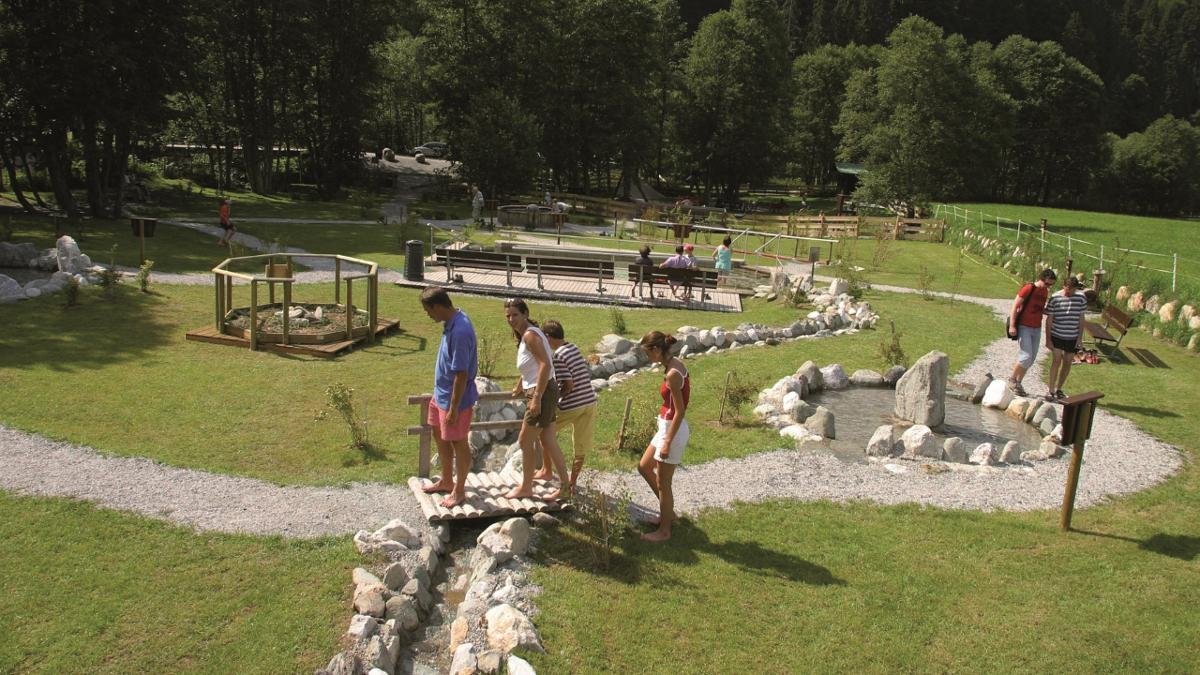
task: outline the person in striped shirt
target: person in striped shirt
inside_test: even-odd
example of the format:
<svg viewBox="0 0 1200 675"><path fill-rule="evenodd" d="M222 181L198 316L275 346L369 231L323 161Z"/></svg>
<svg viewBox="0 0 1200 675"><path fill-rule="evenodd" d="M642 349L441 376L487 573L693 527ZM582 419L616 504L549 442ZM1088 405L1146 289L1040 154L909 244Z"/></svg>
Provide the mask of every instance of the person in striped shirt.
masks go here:
<svg viewBox="0 0 1200 675"><path fill-rule="evenodd" d="M1049 391L1044 399L1048 401L1060 401L1066 397L1062 389L1071 367L1074 355L1082 347L1083 321L1087 303L1085 296L1078 291L1082 283L1074 277L1069 276L1064 279L1062 292L1052 296L1047 302L1044 312L1045 318L1045 340L1047 348L1051 349L1052 361L1047 380Z"/></svg>
<svg viewBox="0 0 1200 675"><path fill-rule="evenodd" d="M565 336L561 323L554 320L546 320L542 328L553 350L553 361L555 376L561 387L557 419L559 431L568 426L572 429L573 460L570 471L570 489L574 488L587 454L592 450L597 397L591 382L590 369L577 346L564 340ZM542 468L534 478L549 478L550 457L544 452Z"/></svg>

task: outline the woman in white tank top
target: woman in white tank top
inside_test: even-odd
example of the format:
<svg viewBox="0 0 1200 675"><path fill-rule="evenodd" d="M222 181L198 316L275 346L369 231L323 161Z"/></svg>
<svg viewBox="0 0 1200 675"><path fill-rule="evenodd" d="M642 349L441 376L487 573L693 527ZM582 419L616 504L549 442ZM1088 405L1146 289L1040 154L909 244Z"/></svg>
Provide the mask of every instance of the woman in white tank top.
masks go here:
<svg viewBox="0 0 1200 675"><path fill-rule="evenodd" d="M538 455L535 451L535 442L540 441L542 446L550 455L560 479L560 488L541 496L546 500L568 499L570 495L569 479L563 455L556 439L555 417L559 391L554 375L550 345L544 333L530 320L528 307L524 300L516 298L505 301L505 316L518 342L517 363L520 378L513 392L514 397L524 395L526 402L526 412L518 437L522 452L523 466L522 483L504 495L509 499L534 497L534 474Z"/></svg>

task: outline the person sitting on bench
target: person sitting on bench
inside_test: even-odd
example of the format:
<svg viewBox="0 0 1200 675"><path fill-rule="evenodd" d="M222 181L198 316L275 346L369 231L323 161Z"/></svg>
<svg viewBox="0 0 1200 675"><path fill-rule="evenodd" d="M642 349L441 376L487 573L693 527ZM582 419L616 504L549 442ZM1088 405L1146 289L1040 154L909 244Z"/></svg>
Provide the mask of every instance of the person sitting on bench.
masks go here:
<svg viewBox="0 0 1200 675"><path fill-rule="evenodd" d="M691 263L685 255L685 246L677 245L674 254L658 266L663 269L687 269L691 267ZM678 299L690 299L691 293L690 284L690 280L685 277L682 287L684 291L681 297L680 290L681 286L679 282L676 278L669 276L668 281L673 296Z"/></svg>

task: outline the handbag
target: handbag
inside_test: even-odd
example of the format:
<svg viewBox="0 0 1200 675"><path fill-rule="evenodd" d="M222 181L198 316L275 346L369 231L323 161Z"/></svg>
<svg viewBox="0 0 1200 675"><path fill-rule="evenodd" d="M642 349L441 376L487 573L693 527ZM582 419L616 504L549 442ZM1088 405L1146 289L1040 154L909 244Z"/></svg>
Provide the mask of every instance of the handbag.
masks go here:
<svg viewBox="0 0 1200 675"><path fill-rule="evenodd" d="M1019 327L1022 318L1029 305L1028 301L1032 296L1035 289L1032 282L1028 282L1020 289L1023 290L1025 286L1029 286L1031 290L1023 305L1021 310L1018 314L1016 321L1017 326ZM1017 340L1019 335L1015 332L1009 332L1008 322L1006 320L1004 327L1006 337L1011 340ZM1020 296L1020 290L1018 294Z"/></svg>

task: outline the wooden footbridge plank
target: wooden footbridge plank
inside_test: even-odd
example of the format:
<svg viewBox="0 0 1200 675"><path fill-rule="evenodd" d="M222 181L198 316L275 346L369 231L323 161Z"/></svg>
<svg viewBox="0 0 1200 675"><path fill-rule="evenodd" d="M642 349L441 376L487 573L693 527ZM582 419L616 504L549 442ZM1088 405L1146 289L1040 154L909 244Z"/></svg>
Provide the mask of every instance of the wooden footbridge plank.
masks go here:
<svg viewBox="0 0 1200 675"><path fill-rule="evenodd" d="M365 338L357 338L353 340L343 340L334 342L317 344L299 344L259 343L259 349L281 353L293 353L327 358L331 358L357 345L366 343ZM185 333L186 340L246 348L250 347L250 339L225 334L218 331L212 326L206 326ZM400 321L379 318L376 329L377 338L398 330Z"/></svg>
<svg viewBox="0 0 1200 675"><path fill-rule="evenodd" d="M440 505L445 494L426 494L422 488L432 482L428 478L410 477L407 483L423 513L430 523L449 522L516 515L523 516L541 512L553 512L570 509L570 503L547 501L537 498L508 499L503 495L520 483L520 476L490 472L471 472L467 479L467 503L448 509ZM540 481L535 484L534 492L539 498L555 488Z"/></svg>

